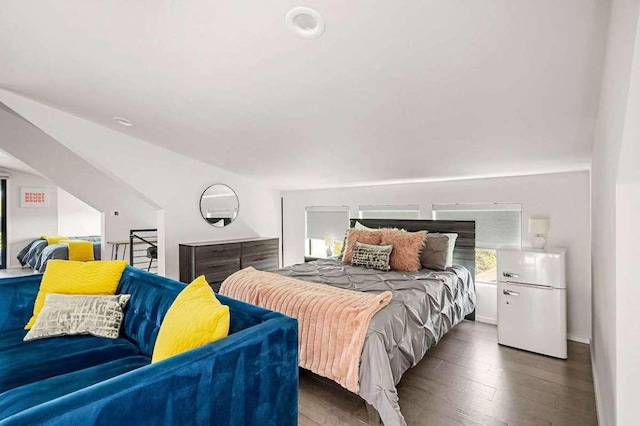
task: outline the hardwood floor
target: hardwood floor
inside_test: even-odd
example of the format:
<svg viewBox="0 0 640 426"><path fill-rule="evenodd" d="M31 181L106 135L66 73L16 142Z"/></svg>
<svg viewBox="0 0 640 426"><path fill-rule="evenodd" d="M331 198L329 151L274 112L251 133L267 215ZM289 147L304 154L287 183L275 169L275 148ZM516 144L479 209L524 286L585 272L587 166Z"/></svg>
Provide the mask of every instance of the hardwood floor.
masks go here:
<svg viewBox="0 0 640 426"><path fill-rule="evenodd" d="M569 359L565 361L497 345L497 327L489 325L464 321L448 333L437 346L431 349L420 363L405 374L398 387L402 411L409 425L597 425L589 346L569 341ZM338 386L301 369L300 381L299 424L303 426L332 425L366 425L368 416L363 400Z"/></svg>

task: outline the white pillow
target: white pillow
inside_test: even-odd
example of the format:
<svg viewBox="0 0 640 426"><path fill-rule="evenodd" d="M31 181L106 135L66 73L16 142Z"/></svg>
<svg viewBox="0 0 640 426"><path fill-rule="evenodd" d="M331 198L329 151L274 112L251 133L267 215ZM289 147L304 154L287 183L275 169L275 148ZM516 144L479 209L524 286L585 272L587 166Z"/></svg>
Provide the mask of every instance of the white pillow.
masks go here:
<svg viewBox="0 0 640 426"><path fill-rule="evenodd" d="M354 227L354 229L361 230L375 230L375 228L371 228L364 225L357 221L356 220Z"/></svg>
<svg viewBox="0 0 640 426"><path fill-rule="evenodd" d="M446 235L449 239L449 243L448 250L446 267L451 267L453 263L453 255L455 247L455 245L458 235L457 233L444 233L441 235Z"/></svg>

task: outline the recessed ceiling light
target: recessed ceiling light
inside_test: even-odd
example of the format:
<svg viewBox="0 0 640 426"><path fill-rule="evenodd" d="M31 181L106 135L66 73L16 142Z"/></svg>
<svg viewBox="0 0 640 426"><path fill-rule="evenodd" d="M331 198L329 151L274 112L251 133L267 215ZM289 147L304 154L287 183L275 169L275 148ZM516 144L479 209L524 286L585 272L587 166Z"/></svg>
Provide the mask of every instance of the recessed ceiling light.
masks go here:
<svg viewBox="0 0 640 426"><path fill-rule="evenodd" d="M115 121L119 124L126 127L131 127L134 125L130 120L120 117L113 117L114 121Z"/></svg>
<svg viewBox="0 0 640 426"><path fill-rule="evenodd" d="M299 36L303 38L312 39L316 38L322 35L324 31L324 22L322 16L316 11L312 9L304 7L296 7L289 11L286 16L286 24L291 29Z"/></svg>

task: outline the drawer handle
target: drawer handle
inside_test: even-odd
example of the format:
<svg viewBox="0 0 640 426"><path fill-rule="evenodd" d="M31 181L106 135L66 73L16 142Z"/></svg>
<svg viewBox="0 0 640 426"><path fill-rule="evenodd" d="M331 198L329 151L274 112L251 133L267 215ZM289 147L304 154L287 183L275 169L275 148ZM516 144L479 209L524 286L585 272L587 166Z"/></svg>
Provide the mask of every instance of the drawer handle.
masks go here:
<svg viewBox="0 0 640 426"><path fill-rule="evenodd" d="M513 296L519 296L520 294L520 293L505 289L503 289L503 293L504 295Z"/></svg>
<svg viewBox="0 0 640 426"><path fill-rule="evenodd" d="M514 278L518 278L519 276L519 274L510 272L503 271L502 275L505 277Z"/></svg>

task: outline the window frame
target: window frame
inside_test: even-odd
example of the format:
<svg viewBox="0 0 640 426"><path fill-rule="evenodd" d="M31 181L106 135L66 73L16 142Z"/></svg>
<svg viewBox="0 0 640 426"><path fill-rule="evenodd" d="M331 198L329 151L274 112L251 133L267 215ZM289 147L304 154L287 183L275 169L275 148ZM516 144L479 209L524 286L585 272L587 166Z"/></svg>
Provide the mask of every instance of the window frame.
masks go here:
<svg viewBox="0 0 640 426"><path fill-rule="evenodd" d="M463 211L470 212L493 211L516 211L520 213L519 242L518 247L522 248L522 203L434 203L432 206L432 220L449 220L447 219L437 219L437 213L444 211ZM492 251L496 253L496 263L497 261L497 253L498 247L486 247L478 244L476 239L475 255L476 273L473 280L477 283L481 283L489 285L497 285L497 263L496 266L496 281L477 280L478 272L477 262L479 250ZM478 232L476 224L476 237Z"/></svg>
<svg viewBox="0 0 640 426"><path fill-rule="evenodd" d="M309 237L309 225L308 227L309 220L308 213L320 213L324 212L329 213L345 213L346 215L345 228L340 231L336 231L332 236L336 241L338 238L342 239L344 234L349 227L350 214L351 210L350 206L344 205L339 205L335 206L305 206L305 257L322 258L327 258L326 252L321 255L318 255L319 251L314 253L313 249L315 241L317 247L319 241L325 243L322 238Z"/></svg>
<svg viewBox="0 0 640 426"><path fill-rule="evenodd" d="M413 218L399 217L394 217L391 215L388 217L381 218L376 216L375 219L413 219L417 220L420 219L420 205L414 204L407 204L403 205L358 205L358 219L369 219L369 217L364 217L363 213L368 212L378 212L403 213L407 213L416 212L417 216Z"/></svg>

